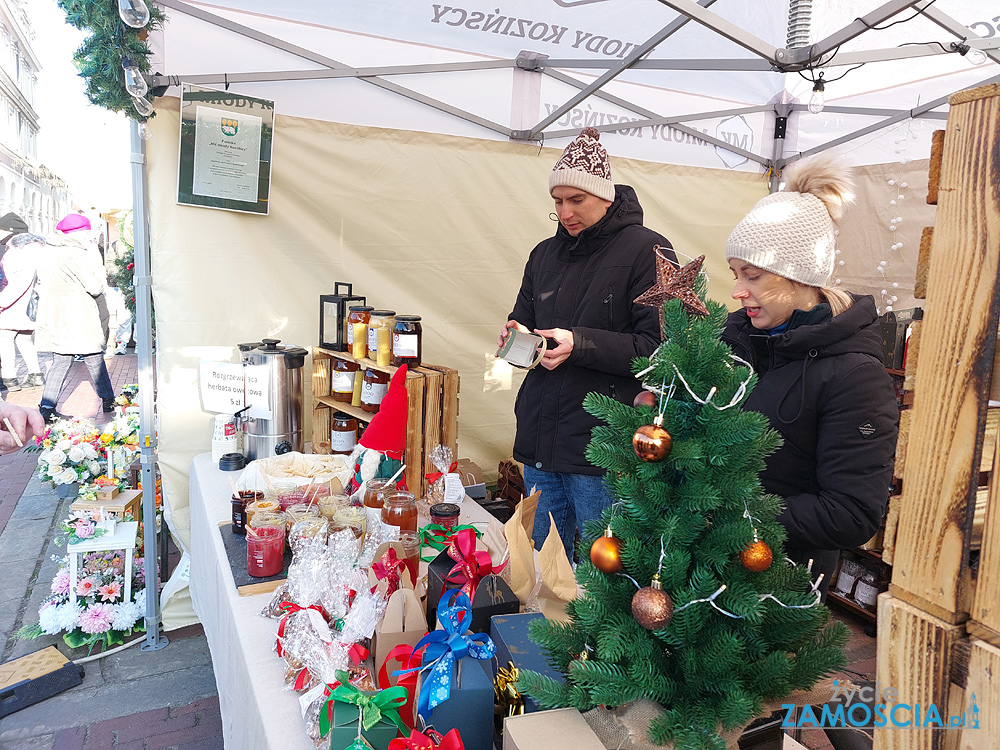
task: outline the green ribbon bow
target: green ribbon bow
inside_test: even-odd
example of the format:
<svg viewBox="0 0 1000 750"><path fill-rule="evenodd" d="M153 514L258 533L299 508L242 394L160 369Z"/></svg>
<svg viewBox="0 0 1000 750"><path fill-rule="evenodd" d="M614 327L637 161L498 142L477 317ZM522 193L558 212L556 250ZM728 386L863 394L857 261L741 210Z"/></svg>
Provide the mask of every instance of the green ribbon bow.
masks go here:
<svg viewBox="0 0 1000 750"><path fill-rule="evenodd" d="M419 532L420 542L422 547L428 546L439 552L446 550L455 534L464 529L472 529L479 539L483 533L470 524L458 525L451 529L439 524L430 524L420 528ZM429 557L420 557L423 562L431 562L437 555Z"/></svg>
<svg viewBox="0 0 1000 750"><path fill-rule="evenodd" d="M397 686L375 693L364 692L349 683L349 673L338 669L334 674L339 684L333 689L327 688L328 693L326 702L320 711L319 719L321 735L325 736L331 728L331 718L333 711L333 702L339 701L359 706L359 737L361 732L360 726L367 732L385 717L394 723L402 734L406 735L408 731L398 713L400 707L406 704L408 697L407 688Z"/></svg>

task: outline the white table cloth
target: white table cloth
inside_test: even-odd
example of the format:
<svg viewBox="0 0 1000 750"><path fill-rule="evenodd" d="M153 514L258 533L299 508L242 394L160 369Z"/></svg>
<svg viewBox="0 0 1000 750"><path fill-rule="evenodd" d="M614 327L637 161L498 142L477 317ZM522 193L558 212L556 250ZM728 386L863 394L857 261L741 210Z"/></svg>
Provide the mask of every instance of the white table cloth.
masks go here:
<svg viewBox="0 0 1000 750"><path fill-rule="evenodd" d="M269 601L271 593L241 597L237 592L218 526L231 518L231 489L228 480L237 474L220 471L208 452L193 459L189 475L191 520L190 591L194 609L204 628L212 656L218 691L226 747L242 750L315 750L306 733L297 694L284 689L285 662L273 652L278 621L260 616L259 612ZM461 523L489 521L489 514L467 497L462 506Z"/></svg>

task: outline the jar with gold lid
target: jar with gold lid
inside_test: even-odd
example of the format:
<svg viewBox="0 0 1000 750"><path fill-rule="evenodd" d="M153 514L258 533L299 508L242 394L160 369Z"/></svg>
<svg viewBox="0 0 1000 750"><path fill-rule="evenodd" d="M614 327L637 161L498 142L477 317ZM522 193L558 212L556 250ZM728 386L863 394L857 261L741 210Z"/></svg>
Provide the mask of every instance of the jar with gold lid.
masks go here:
<svg viewBox="0 0 1000 750"><path fill-rule="evenodd" d="M368 358L376 361L379 366L389 366L391 362L391 342L392 330L395 323L395 312L391 310L373 310L368 325L368 337L367 354Z"/></svg>
<svg viewBox="0 0 1000 750"><path fill-rule="evenodd" d="M348 349L355 359L365 358L367 347L367 326L370 319L370 315L374 308L370 306L349 306L349 314L347 318L347 337Z"/></svg>
<svg viewBox="0 0 1000 750"><path fill-rule="evenodd" d="M361 394L361 408L365 411L371 413L378 413L381 402L387 392L390 379L390 373L370 368L365 371Z"/></svg>
<svg viewBox="0 0 1000 750"><path fill-rule="evenodd" d="M421 317L414 315L396 315L392 339L392 365L399 366L405 364L412 367L421 365L422 349L422 332Z"/></svg>

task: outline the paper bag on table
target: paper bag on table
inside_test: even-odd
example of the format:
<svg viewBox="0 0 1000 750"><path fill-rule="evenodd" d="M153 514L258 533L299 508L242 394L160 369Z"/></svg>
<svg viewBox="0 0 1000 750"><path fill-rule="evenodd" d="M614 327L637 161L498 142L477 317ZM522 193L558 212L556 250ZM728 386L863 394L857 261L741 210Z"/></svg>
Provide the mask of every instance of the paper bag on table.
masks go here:
<svg viewBox="0 0 1000 750"><path fill-rule="evenodd" d="M489 552L492 563L496 567L500 566L507 557L508 553L508 545L504 531L504 527L500 522L491 517L486 530L479 539L479 543Z"/></svg>
<svg viewBox="0 0 1000 750"><path fill-rule="evenodd" d="M509 560L508 567L510 574L508 583L523 605L527 603L537 579L531 535L533 529L535 512L541 492L535 492L517 505L512 516L503 527L509 550Z"/></svg>
<svg viewBox="0 0 1000 750"><path fill-rule="evenodd" d="M423 607L412 589L400 588L389 597L383 617L376 630L373 646L375 665L381 683L382 679L381 671L390 652L398 645L415 646L427 631ZM380 684L379 689L386 689L396 682L389 684ZM390 667L386 672L390 674L395 667Z"/></svg>
<svg viewBox="0 0 1000 750"><path fill-rule="evenodd" d="M538 593L538 601L539 609L547 619L564 621L569 620L565 605L577 597L577 587L573 570L566 555L563 543L550 513L550 531L538 555L538 562L540 570L540 583Z"/></svg>

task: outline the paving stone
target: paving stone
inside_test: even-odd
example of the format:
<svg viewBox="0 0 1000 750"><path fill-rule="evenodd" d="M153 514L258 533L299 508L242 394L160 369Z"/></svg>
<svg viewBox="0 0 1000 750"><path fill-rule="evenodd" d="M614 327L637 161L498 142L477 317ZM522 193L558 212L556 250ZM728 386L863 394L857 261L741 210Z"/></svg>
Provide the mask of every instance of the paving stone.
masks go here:
<svg viewBox="0 0 1000 750"><path fill-rule="evenodd" d="M51 524L49 519L16 519L12 518L8 522L0 539L0 565L18 560L27 560L36 561L48 544Z"/></svg>

